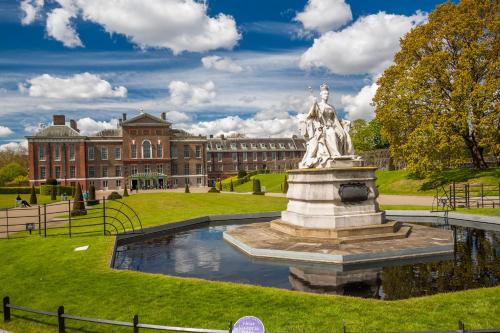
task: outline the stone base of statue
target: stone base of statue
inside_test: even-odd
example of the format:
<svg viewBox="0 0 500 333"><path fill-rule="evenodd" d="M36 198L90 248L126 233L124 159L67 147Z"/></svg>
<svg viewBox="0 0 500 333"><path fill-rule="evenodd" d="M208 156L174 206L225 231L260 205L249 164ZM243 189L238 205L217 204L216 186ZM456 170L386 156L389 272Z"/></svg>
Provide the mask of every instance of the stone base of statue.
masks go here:
<svg viewBox="0 0 500 333"><path fill-rule="evenodd" d="M287 210L283 211L280 219L271 222L247 225L226 231L223 238L241 250L253 256L262 257L322 262L347 263L443 254L453 252L453 240L451 231L385 220L384 213L380 211L377 201L378 192L375 185L375 167L364 166L361 160L344 157L335 160L334 167L319 169L301 169L288 171L289 188L287 193L288 203Z"/></svg>

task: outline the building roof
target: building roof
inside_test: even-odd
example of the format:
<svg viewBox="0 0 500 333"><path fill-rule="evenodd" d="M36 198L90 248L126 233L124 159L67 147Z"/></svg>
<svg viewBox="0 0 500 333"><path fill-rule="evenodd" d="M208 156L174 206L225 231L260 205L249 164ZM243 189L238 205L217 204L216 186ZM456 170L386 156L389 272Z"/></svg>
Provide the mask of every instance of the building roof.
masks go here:
<svg viewBox="0 0 500 333"><path fill-rule="evenodd" d="M73 137L81 137L80 133L69 126L65 125L51 125L41 129L35 134L31 137L48 137L52 138Z"/></svg>
<svg viewBox="0 0 500 333"><path fill-rule="evenodd" d="M132 118L126 120L122 122L122 126L171 126L171 123L167 121L150 114L149 113L141 112L140 114Z"/></svg>

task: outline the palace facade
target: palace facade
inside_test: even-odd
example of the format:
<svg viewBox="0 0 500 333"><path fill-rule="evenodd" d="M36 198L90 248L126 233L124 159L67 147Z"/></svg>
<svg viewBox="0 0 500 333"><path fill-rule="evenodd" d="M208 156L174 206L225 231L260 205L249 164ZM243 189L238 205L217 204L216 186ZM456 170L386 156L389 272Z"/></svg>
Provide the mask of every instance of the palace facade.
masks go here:
<svg viewBox="0 0 500 333"><path fill-rule="evenodd" d="M236 138L194 136L182 130L172 128L172 124L166 120L166 114L162 112L160 117L142 112L129 120L124 112L116 129L108 129L91 136L81 135L76 123L73 119L67 123L64 115L53 115L53 123L32 136L28 136L29 168L29 178L31 183L37 185L44 184L48 178L55 178L61 185L74 186L78 181L84 190L93 184L97 190L120 190L126 184L129 189L169 188L184 187L187 182L191 186L213 186L216 181L235 174L240 170L250 171L264 169L276 171L296 168L305 151L305 143L303 139L295 138Z"/></svg>

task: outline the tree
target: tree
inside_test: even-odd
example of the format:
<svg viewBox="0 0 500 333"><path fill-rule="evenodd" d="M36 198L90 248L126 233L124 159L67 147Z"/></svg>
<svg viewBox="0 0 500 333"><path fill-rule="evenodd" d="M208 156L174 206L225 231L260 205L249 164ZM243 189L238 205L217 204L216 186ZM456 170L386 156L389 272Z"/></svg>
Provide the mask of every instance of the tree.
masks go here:
<svg viewBox="0 0 500 333"><path fill-rule="evenodd" d="M379 87L374 98L376 117L383 127L382 134L389 142L392 155L397 159L406 161L409 170L422 174L458 165L469 155L476 168L486 168L485 153L490 153L499 158L500 152L500 113L498 104L500 80L498 74L500 70L500 6L498 1L478 0L463 0L457 4L449 2L442 4L429 14L428 22L413 29L401 41L401 50L396 54L394 64L386 70L378 82Z"/></svg>
<svg viewBox="0 0 500 333"><path fill-rule="evenodd" d="M51 190L51 200L56 200L57 198L57 189L56 185L52 185Z"/></svg>
<svg viewBox="0 0 500 333"><path fill-rule="evenodd" d="M127 188L127 184L125 184L124 187L123 197L127 197L129 196Z"/></svg>
<svg viewBox="0 0 500 333"><path fill-rule="evenodd" d="M369 151L377 149L388 148L388 142L382 138L381 133L381 128L380 124L376 118L368 122L363 119L355 119L352 123L350 134L356 152L361 153L359 152Z"/></svg>
<svg viewBox="0 0 500 333"><path fill-rule="evenodd" d="M37 199L35 187L36 186L32 185L31 190L30 200L29 203L33 205L37 204Z"/></svg>
<svg viewBox="0 0 500 333"><path fill-rule="evenodd" d="M247 175L247 172L245 170L241 169L238 172L238 179L243 178Z"/></svg>
<svg viewBox="0 0 500 333"><path fill-rule="evenodd" d="M10 181L14 180L16 177L21 176L26 176L27 172L25 168L16 162L11 162L1 168L0 169L0 184L3 184Z"/></svg>
<svg viewBox="0 0 500 333"><path fill-rule="evenodd" d="M71 216L75 216L86 215L85 203L84 202L82 191L80 183L77 183L75 196L72 210L71 211Z"/></svg>

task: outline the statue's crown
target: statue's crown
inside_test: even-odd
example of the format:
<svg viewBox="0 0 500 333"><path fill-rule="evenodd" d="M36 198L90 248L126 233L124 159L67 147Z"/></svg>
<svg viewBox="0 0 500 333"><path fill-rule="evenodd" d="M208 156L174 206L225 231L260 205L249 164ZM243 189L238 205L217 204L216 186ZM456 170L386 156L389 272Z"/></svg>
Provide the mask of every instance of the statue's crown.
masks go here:
<svg viewBox="0 0 500 333"><path fill-rule="evenodd" d="M329 87L327 83L325 81L324 83L320 85L320 91L325 91L323 90L329 91Z"/></svg>

